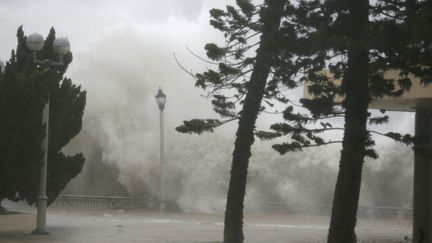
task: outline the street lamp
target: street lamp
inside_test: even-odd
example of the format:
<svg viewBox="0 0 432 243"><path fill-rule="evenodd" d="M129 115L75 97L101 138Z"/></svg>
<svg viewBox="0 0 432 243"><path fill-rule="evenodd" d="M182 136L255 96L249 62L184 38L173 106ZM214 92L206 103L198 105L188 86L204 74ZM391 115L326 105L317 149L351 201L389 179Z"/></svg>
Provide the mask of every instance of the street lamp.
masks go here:
<svg viewBox="0 0 432 243"><path fill-rule="evenodd" d="M42 143L42 149L44 153L42 164L40 172L39 193L37 205L37 224L36 228L31 234L50 234L46 229L46 215L47 197L46 193L47 181L48 148L49 128L49 118L50 100L49 87L48 89L48 98L43 110L42 120L42 124L45 124L45 134L46 134ZM27 37L26 44L28 48L33 54L33 59L34 63L45 67L47 71L56 66L64 66L63 56L69 52L70 46L68 39L64 37L56 38L53 43L53 48L54 52L59 57L58 61L48 60L50 59L41 60L37 59L37 52L43 48L44 44L44 39L39 33L33 33Z"/></svg>
<svg viewBox="0 0 432 243"><path fill-rule="evenodd" d="M155 97L157 103L160 110L160 209L163 210L165 209L165 184L163 171L164 167L164 146L163 125L163 112L165 105L166 100L166 96L163 92L160 86L158 92Z"/></svg>

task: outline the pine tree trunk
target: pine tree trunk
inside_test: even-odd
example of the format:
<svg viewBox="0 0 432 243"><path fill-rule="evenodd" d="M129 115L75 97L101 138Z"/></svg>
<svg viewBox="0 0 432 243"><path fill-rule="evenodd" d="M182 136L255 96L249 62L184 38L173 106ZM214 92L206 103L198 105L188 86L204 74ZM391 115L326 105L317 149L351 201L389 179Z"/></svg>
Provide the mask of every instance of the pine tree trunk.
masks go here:
<svg viewBox="0 0 432 243"><path fill-rule="evenodd" d="M270 70L273 56L276 50L273 44L275 36L278 32L285 3L285 0L267 0L266 3L268 5L262 17L264 24L262 32L260 47L257 50L256 59L248 86L248 89L240 116L236 137L232 163L231 174L228 192L225 216L224 239L224 243L238 243L243 242L243 216L244 200L246 188L248 167L249 159L251 155L251 146L254 141L254 129L264 93L266 83Z"/></svg>
<svg viewBox="0 0 432 243"><path fill-rule="evenodd" d="M355 231L356 219L361 183L362 169L365 153L365 144L367 136L366 123L367 125L367 112L369 100L368 81L368 49L367 45L368 25L368 8L369 4L368 0L351 0L349 4L350 15L348 21L351 28L347 33L349 39L348 60L348 70L344 77L343 83L345 87L346 94L344 103L345 107L345 130L343 140L341 156L333 203L332 213L328 238L328 243L356 243Z"/></svg>

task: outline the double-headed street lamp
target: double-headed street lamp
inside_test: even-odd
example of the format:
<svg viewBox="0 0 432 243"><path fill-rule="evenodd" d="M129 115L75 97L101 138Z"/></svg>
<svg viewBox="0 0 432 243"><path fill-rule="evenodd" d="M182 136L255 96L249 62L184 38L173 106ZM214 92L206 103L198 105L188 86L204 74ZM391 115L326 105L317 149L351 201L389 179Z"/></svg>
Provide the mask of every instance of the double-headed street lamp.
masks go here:
<svg viewBox="0 0 432 243"><path fill-rule="evenodd" d="M160 209L163 210L165 209L165 189L164 172L163 174L164 166L164 144L163 123L163 112L165 105L166 100L166 96L163 92L160 86L158 92L155 97L157 103L160 110Z"/></svg>
<svg viewBox="0 0 432 243"><path fill-rule="evenodd" d="M42 143L42 149L44 152L43 161L40 172L40 176L39 193L37 205L37 224L36 229L31 233L36 234L48 234L46 227L46 215L47 197L46 193L47 181L48 148L49 128L49 117L50 101L49 86L48 89L48 98L43 110L42 123L45 124L45 137ZM64 66L63 56L69 52L70 46L68 39L63 37L56 38L53 43L53 50L55 54L57 54L59 59L56 61L47 59L43 60L38 60L36 54L44 47L44 39L39 33L33 33L27 37L26 44L28 48L33 54L33 59L34 63L45 67L49 71L53 67Z"/></svg>

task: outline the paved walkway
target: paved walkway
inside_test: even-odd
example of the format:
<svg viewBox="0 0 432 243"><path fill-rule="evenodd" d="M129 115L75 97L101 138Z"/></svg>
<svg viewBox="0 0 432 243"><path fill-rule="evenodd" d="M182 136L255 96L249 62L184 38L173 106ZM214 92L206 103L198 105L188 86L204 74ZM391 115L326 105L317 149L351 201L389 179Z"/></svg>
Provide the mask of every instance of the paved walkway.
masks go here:
<svg viewBox="0 0 432 243"><path fill-rule="evenodd" d="M48 242L75 242L79 243L96 242L104 243L111 242L148 242L152 243L173 242L220 242L223 234L223 214L202 214L168 213L148 211L99 210L95 211L85 210L75 211L56 209L48 210L47 227L51 234L43 236L29 234L29 232L0 232L0 242ZM329 218L325 217L317 217L282 215L255 214L245 216L245 231L246 243L265 243L269 242L276 243L280 242L289 243L317 243L324 242L327 234ZM360 241L366 243L386 243L405 242L404 237L410 234L411 221L407 220L390 220L360 219L357 233Z"/></svg>

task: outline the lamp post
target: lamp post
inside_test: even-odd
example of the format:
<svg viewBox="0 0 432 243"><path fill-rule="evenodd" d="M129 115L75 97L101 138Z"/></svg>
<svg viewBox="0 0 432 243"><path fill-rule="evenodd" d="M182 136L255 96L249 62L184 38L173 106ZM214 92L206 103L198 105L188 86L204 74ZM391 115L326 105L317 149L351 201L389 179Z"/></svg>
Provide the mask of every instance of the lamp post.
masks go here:
<svg viewBox="0 0 432 243"><path fill-rule="evenodd" d="M48 93L47 102L44 107L42 117L42 124L45 124L45 134L46 134L42 143L42 149L44 153L42 164L40 171L39 193L37 205L37 224L36 228L31 234L50 234L46 229L46 215L47 197L46 193L47 181L47 173L49 142L48 144L49 134L49 117L50 101L49 86L48 89ZM34 63L45 67L46 71L48 71L53 67L64 66L63 56L69 52L70 46L68 39L63 37L56 38L53 43L53 52L59 56L58 61L50 60L38 60L36 54L43 48L44 40L42 36L36 32L27 37L26 44L28 48L33 54L33 59Z"/></svg>
<svg viewBox="0 0 432 243"><path fill-rule="evenodd" d="M158 92L155 97L160 111L160 209L163 210L165 209L165 189L164 172L163 174L164 166L164 144L163 123L163 112L165 105L166 100L166 96L163 92L160 86Z"/></svg>

